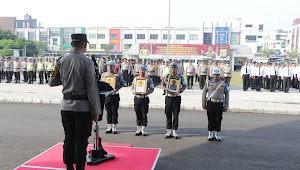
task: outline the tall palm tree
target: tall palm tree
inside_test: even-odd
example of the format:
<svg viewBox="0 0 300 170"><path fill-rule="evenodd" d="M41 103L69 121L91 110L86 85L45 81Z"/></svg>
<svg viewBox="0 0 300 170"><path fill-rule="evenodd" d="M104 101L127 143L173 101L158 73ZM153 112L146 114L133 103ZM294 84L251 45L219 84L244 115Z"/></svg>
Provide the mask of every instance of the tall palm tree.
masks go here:
<svg viewBox="0 0 300 170"><path fill-rule="evenodd" d="M300 54L294 49L290 50L292 51L288 51L283 55L289 58L291 62L293 60L291 59L297 58L296 63L297 65L298 61L299 57L300 59Z"/></svg>
<svg viewBox="0 0 300 170"><path fill-rule="evenodd" d="M108 57L108 53L111 48L111 45L109 44L103 44L102 50L103 48L105 50L106 58Z"/></svg>
<svg viewBox="0 0 300 170"><path fill-rule="evenodd" d="M275 50L267 48L268 49L260 50L259 54L260 52L261 56L268 58L274 54L275 54Z"/></svg>

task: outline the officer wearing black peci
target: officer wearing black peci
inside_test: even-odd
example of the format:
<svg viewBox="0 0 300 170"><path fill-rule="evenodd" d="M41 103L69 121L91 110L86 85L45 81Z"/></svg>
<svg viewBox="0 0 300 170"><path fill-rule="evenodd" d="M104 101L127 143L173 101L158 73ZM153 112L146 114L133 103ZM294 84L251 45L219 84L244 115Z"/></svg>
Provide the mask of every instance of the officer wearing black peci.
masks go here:
<svg viewBox="0 0 300 170"><path fill-rule="evenodd" d="M64 126L65 137L63 149L63 160L68 170L74 170L73 164L75 164L77 170L84 170L86 159L86 150L88 143L88 139L91 134L92 120L96 122L102 113L101 111L99 95L96 79L94 65L92 61L82 54L86 51L88 40L87 42L86 34L72 34L72 43L71 43L73 50L66 56L59 59L56 64L50 78L49 83L50 87L54 86L63 85L63 99L61 103L62 107L61 113L63 128Z"/></svg>
<svg viewBox="0 0 300 170"><path fill-rule="evenodd" d="M209 133L208 140L211 141L212 139L216 139L217 141L221 141L219 134L221 130L221 124L223 112L227 112L229 105L229 91L228 86L224 81L220 80L220 76L221 72L219 68L215 68L212 70L213 78L213 79L208 81L205 85L202 96L202 106L204 110L207 110L208 122L208 129Z"/></svg>

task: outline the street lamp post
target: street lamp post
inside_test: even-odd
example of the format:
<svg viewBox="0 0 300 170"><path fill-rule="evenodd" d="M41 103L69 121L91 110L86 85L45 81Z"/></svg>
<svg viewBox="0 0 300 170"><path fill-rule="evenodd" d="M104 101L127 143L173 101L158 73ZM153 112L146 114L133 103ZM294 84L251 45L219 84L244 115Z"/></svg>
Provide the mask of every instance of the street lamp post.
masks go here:
<svg viewBox="0 0 300 170"><path fill-rule="evenodd" d="M169 53L170 39L170 11L171 7L170 9L171 4L171 0L169 0L169 12L168 27L168 32L167 39L168 37L167 48L167 61L169 61Z"/></svg>

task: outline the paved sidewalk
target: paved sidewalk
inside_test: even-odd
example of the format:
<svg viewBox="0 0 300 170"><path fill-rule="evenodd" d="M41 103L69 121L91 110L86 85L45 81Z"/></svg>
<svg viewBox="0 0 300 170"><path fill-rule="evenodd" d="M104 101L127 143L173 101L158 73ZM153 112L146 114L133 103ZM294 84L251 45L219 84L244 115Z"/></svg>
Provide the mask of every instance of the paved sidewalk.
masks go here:
<svg viewBox="0 0 300 170"><path fill-rule="evenodd" d="M240 86L232 86L230 93L230 100L229 111L234 112L245 112L262 113L277 114L300 115L300 95L298 90L294 89L290 89L290 93L285 93L277 91L273 93L263 90L263 92L257 92L251 90L244 92ZM11 84L0 83L0 102L13 103L31 103L54 104L60 104L62 97L62 86L54 87L50 87L46 84L42 85L36 84L27 84L23 83L19 84L9 83ZM202 93L197 84L194 86L194 90L186 90L182 95L181 109L186 110L202 110ZM150 96L150 108L164 109L165 96L163 96L160 88L155 88L155 90ZM120 98L121 96L120 106L133 108L133 99L134 97L129 87L125 87L120 90Z"/></svg>

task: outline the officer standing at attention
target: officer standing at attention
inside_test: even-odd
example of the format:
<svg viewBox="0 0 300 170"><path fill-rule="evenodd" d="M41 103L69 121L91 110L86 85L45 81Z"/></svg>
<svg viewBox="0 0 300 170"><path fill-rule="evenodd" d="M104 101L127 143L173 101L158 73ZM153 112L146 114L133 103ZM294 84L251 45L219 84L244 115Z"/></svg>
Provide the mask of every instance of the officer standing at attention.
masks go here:
<svg viewBox="0 0 300 170"><path fill-rule="evenodd" d="M198 69L197 73L198 71L199 81L199 86L201 90L202 90L205 84L208 71L208 68L206 64L205 65L205 60L202 60L201 64L199 65Z"/></svg>
<svg viewBox="0 0 300 170"><path fill-rule="evenodd" d="M181 93L185 90L187 85L183 76L179 74L177 74L178 67L177 63L171 63L170 65L171 69L171 73L164 76L163 80L161 85L166 94L165 101L165 112L167 120L166 122L167 128L167 132L165 136L166 138L170 138L174 136L177 140L179 138L177 134L178 124L179 115L181 102L181 98L180 93ZM172 94L168 91L167 84L169 77L173 77L180 78L181 80L180 84L181 83L179 92L175 94ZM172 115L173 117L173 122L172 119Z"/></svg>
<svg viewBox="0 0 300 170"><path fill-rule="evenodd" d="M248 62L246 61L244 66L242 66L241 71L241 76L243 80L243 91L247 91L249 86L248 85L250 82L249 81L251 70L249 66L248 67Z"/></svg>
<svg viewBox="0 0 300 170"><path fill-rule="evenodd" d="M3 69L4 65L3 61L3 57L1 57L0 62L0 84L3 77Z"/></svg>
<svg viewBox="0 0 300 170"><path fill-rule="evenodd" d="M152 80L147 76L146 75L147 67L143 65L140 65L139 68L139 76L135 77L133 81L131 90L135 96L134 101L134 111L135 109L137 119L136 120L137 126L137 130L135 134L137 136L141 135L146 136L146 128L148 120L147 117L148 112L149 108L149 99L148 95L152 93L154 90L154 88ZM135 91L135 86L137 82L137 78L145 78L147 79L146 91L145 93L139 94L136 92Z"/></svg>
<svg viewBox="0 0 300 170"><path fill-rule="evenodd" d="M23 82L27 82L28 80L27 65L27 60L25 57L21 63L21 70L23 74L23 78L24 78Z"/></svg>
<svg viewBox="0 0 300 170"><path fill-rule="evenodd" d="M217 141L221 141L219 134L221 130L221 124L223 112L227 112L229 105L229 90L227 84L223 81L220 80L220 78L221 72L219 68L214 68L212 72L214 78L206 83L204 89L203 88L202 101L202 106L204 110L207 110L208 122L208 132L209 130L208 140L211 141L212 139L216 139Z"/></svg>
<svg viewBox="0 0 300 170"><path fill-rule="evenodd" d="M155 67L154 62L152 59L150 63L147 67L147 74L153 81L155 78ZM156 84L154 84L154 87L156 87Z"/></svg>
<svg viewBox="0 0 300 170"><path fill-rule="evenodd" d="M6 72L6 76L7 82L5 83L10 83L12 80L13 64L11 60L11 57L7 57L5 62L4 63L4 71Z"/></svg>
<svg viewBox="0 0 300 170"><path fill-rule="evenodd" d="M29 58L29 60L27 64L28 79L28 84L33 84L33 83L34 77L33 79L34 73L34 63L32 62L32 58Z"/></svg>
<svg viewBox="0 0 300 170"><path fill-rule="evenodd" d="M98 87L97 87L94 64L92 61L82 54L86 51L88 40L87 42L86 34L71 34L72 40L71 44L73 49L68 55L58 60L49 80L49 86L54 86L63 85L63 89L62 91L64 95L63 99L61 103L62 109L61 111L62 121L65 133L65 138L63 148L63 160L68 170L74 170L73 164L76 164L76 170L84 170L86 161L86 150L88 143L88 139L91 134L92 124L92 120L97 122L100 114L102 114L101 110Z"/></svg>
<svg viewBox="0 0 300 170"><path fill-rule="evenodd" d="M224 72L223 70L224 76L224 80L227 85L230 86L230 83L232 75L232 69L230 65L229 66L229 62L226 62L226 65L224 67Z"/></svg>
<svg viewBox="0 0 300 170"><path fill-rule="evenodd" d="M185 70L185 73L187 77L187 81L188 89L192 89L193 85L193 78L196 71L195 67L196 66L192 65L192 61L190 59L189 64L189 66L188 64ZM190 85L191 83L191 87Z"/></svg>
<svg viewBox="0 0 300 170"><path fill-rule="evenodd" d="M15 57L15 61L13 63L13 70L15 78L15 83L20 83L20 79L21 65L19 62L19 58Z"/></svg>
<svg viewBox="0 0 300 170"><path fill-rule="evenodd" d="M39 84L43 84L44 82L44 75L43 77L45 69L45 65L43 61L42 62L42 58L39 58L39 61L37 63L37 69L39 77Z"/></svg>
<svg viewBox="0 0 300 170"><path fill-rule="evenodd" d="M103 73L101 77L102 81L106 82L105 81L105 77L108 76L116 76L115 80L116 80L115 84L115 88L113 93L107 96L105 100L105 107L107 111L107 129L105 133L112 133L117 134L118 114L119 103L120 99L119 94L119 89L120 89L125 86L125 81L120 73L114 72L115 64L113 61L108 61L107 64L107 72Z"/></svg>
<svg viewBox="0 0 300 170"><path fill-rule="evenodd" d="M48 83L49 77L47 73L47 66L49 62L47 57L45 57L44 66L45 71L44 69L45 72L44 73L45 82Z"/></svg>
<svg viewBox="0 0 300 170"><path fill-rule="evenodd" d="M126 86L129 86L129 64L126 58L124 58L124 61L121 65L122 75L124 78L126 82ZM107 70L109 70L108 67Z"/></svg>
<svg viewBox="0 0 300 170"><path fill-rule="evenodd" d="M135 77L139 76L139 71L140 67L142 64L141 65L141 61L142 60L138 59L136 64L134 66L134 75Z"/></svg>

